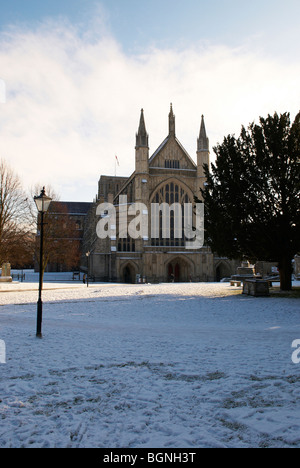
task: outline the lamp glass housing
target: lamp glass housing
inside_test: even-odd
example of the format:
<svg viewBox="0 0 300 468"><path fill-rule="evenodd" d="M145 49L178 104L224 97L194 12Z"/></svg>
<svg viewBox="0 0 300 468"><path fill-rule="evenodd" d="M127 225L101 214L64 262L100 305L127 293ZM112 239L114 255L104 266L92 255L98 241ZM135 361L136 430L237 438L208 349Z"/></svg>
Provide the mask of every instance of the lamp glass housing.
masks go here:
<svg viewBox="0 0 300 468"><path fill-rule="evenodd" d="M52 200L53 199L49 197L45 194L45 190L44 187L39 196L35 196L34 199L38 212L43 213L47 212L47 211Z"/></svg>

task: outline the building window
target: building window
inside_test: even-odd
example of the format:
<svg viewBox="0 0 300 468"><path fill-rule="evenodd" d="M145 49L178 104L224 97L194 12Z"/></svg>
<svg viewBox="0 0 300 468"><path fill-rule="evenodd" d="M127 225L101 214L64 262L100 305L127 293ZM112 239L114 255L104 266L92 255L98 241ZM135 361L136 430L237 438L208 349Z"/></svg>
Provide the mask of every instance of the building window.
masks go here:
<svg viewBox="0 0 300 468"><path fill-rule="evenodd" d="M118 251L121 252L135 252L135 240L128 236L128 237L123 239L121 238L118 239Z"/></svg>
<svg viewBox="0 0 300 468"><path fill-rule="evenodd" d="M165 168L168 168L179 169L179 161L177 160L165 160Z"/></svg>
<svg viewBox="0 0 300 468"><path fill-rule="evenodd" d="M186 192L185 189L175 182L170 182L159 189L154 195L152 199L152 203L160 204L165 203L171 206L175 203L179 203L181 206L181 220L175 220L174 210L170 210L170 220L168 233L163 232L162 213L161 209L157 220L152 220L153 223L159 223L159 225L154 227L157 229L158 237L151 239L151 246L181 247L185 245L184 226L184 203L192 203L192 201ZM180 223L181 237L178 234L178 229L176 229L175 223L178 227L178 222Z"/></svg>

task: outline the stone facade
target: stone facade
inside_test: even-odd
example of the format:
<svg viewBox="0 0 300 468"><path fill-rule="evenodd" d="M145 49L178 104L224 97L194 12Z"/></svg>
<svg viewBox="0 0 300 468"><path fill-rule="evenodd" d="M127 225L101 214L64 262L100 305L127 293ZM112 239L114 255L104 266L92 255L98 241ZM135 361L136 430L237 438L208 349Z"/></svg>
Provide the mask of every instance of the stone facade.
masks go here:
<svg viewBox="0 0 300 468"><path fill-rule="evenodd" d="M135 170L129 178L101 176L99 181L97 198L88 215L83 243L82 269L89 270L89 275L98 280L107 281L134 282L139 281L155 282L178 281L215 281L214 256L208 247L204 246L199 249L186 249L185 239L176 239L171 225L170 237L166 240L160 233L159 238L151 239L150 222L147 234L135 240L119 231L119 225L115 225L115 235L100 240L96 233L97 223L101 217L97 216L97 207L105 202L113 203L118 217L133 203L142 203L146 208L147 215L151 213L151 203L180 203L182 207L187 203L193 203L195 194L200 199L200 190L205 184L203 164L209 165L209 141L206 135L204 120L202 116L196 150L197 164L193 161L177 138L175 130L175 118L171 104L169 116L169 134L153 154L149 155L149 139L146 129L143 109L141 113L138 131L136 135L135 158ZM128 214L128 223L133 219ZM90 252L87 263L86 252ZM124 199L127 205L124 209Z"/></svg>

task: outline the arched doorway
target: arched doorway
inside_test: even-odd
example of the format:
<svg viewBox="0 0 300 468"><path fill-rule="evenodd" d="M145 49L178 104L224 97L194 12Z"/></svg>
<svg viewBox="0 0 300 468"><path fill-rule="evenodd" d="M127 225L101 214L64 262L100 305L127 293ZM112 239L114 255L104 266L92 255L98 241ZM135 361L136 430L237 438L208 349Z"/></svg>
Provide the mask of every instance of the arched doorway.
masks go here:
<svg viewBox="0 0 300 468"><path fill-rule="evenodd" d="M131 284L135 283L136 275L134 267L130 264L126 264L123 269L122 272L122 281L127 284Z"/></svg>
<svg viewBox="0 0 300 468"><path fill-rule="evenodd" d="M179 263L174 264L170 263L168 266L168 281L171 282L179 282L180 280L180 267Z"/></svg>
<svg viewBox="0 0 300 468"><path fill-rule="evenodd" d="M185 282L190 281L190 279L193 273L193 271L192 267L188 262L181 258L176 258L172 260L167 264L167 278L168 282Z"/></svg>
<svg viewBox="0 0 300 468"><path fill-rule="evenodd" d="M216 269L216 281L219 282L220 282L222 278L230 277L231 276L229 267L228 266L225 262L220 262Z"/></svg>

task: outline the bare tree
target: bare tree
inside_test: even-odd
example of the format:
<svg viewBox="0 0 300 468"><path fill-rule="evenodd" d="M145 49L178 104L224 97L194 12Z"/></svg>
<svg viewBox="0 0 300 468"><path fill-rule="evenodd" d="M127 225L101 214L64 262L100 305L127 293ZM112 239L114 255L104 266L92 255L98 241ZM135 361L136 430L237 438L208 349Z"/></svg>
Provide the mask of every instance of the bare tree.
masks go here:
<svg viewBox="0 0 300 468"><path fill-rule="evenodd" d="M20 179L5 160L0 160L0 265L5 262L10 262L13 266L21 268L34 262L34 256L39 264L39 219L33 196L40 194L40 187L36 185L28 196L23 189ZM46 192L53 200L47 213L44 218L45 223L44 236L44 257L42 263L42 273L49 263L56 263L63 264L70 269L79 264L79 250L80 242L77 235L75 222L68 214L66 207L63 203L58 202L58 196L51 186L46 186Z"/></svg>
<svg viewBox="0 0 300 468"><path fill-rule="evenodd" d="M0 264L6 261L14 264L18 263L29 262L33 257L33 246L32 225L30 222L30 211L28 197L22 187L20 179L5 160L0 160Z"/></svg>

